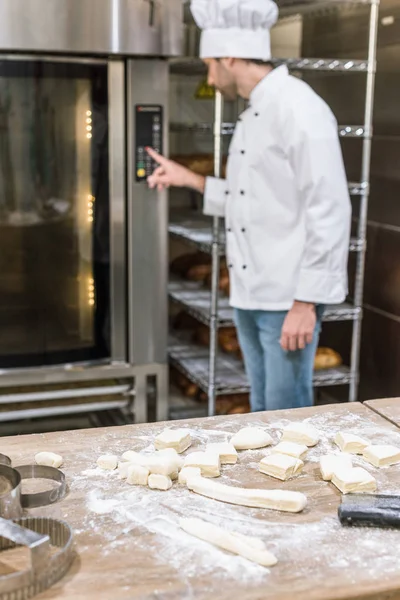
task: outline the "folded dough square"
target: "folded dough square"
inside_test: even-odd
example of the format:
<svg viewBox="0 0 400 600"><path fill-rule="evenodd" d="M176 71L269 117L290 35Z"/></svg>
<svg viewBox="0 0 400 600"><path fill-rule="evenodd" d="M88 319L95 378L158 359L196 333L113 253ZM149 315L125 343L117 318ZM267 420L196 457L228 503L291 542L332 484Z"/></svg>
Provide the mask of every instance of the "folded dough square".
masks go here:
<svg viewBox="0 0 400 600"><path fill-rule="evenodd" d="M300 459L304 458L308 450L307 446L300 444L290 442L282 441L272 449L272 453L284 454Z"/></svg>
<svg viewBox="0 0 400 600"><path fill-rule="evenodd" d="M343 468L353 468L352 460L351 456L347 454L342 453L340 454L333 454L325 455L320 457L320 468L322 479L325 481L331 481L334 472Z"/></svg>
<svg viewBox="0 0 400 600"><path fill-rule="evenodd" d="M333 473L332 482L343 494L354 493L363 493L376 491L377 485L375 478L367 471L359 466L355 468L340 468Z"/></svg>
<svg viewBox="0 0 400 600"><path fill-rule="evenodd" d="M259 467L259 471L262 473L281 480L285 481L299 474L305 464L300 460L291 456L283 454L272 454L260 460Z"/></svg>
<svg viewBox="0 0 400 600"><path fill-rule="evenodd" d="M390 445L371 445L364 449L363 454L364 459L376 467L383 467L392 465L396 464L400 462L400 449L394 446Z"/></svg>
<svg viewBox="0 0 400 600"><path fill-rule="evenodd" d="M318 442L320 438L320 434L317 429L310 425L300 422L295 422L290 424L283 429L282 436L281 440L301 444L308 446L315 446Z"/></svg>
<svg viewBox="0 0 400 600"><path fill-rule="evenodd" d="M236 450L232 443L226 442L221 442L217 443L211 443L207 444L206 449L207 452L213 452L219 454L221 464L236 464L238 459L238 455Z"/></svg>
<svg viewBox="0 0 400 600"><path fill-rule="evenodd" d="M171 448L176 450L176 452L181 453L185 451L191 444L191 436L187 429L166 429L156 436L154 443L156 450L161 450Z"/></svg>
<svg viewBox="0 0 400 600"><path fill-rule="evenodd" d="M345 452L355 454L362 454L364 449L371 444L366 440L359 436L350 433L338 432L335 437L335 442L342 452Z"/></svg>
<svg viewBox="0 0 400 600"><path fill-rule="evenodd" d="M196 467L200 469L202 477L216 477L220 476L220 459L218 454L210 452L193 452L187 456L184 463L184 467Z"/></svg>

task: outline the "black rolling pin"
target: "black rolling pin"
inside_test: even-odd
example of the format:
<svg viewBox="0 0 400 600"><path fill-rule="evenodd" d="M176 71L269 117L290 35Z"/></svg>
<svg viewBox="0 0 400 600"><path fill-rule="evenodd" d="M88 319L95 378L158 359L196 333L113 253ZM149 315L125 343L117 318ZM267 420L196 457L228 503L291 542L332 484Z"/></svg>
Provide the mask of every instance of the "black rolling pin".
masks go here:
<svg viewBox="0 0 400 600"><path fill-rule="evenodd" d="M387 528L400 528L400 496L392 495L356 494L350 494L342 497L342 502L338 510L338 515L342 525Z"/></svg>

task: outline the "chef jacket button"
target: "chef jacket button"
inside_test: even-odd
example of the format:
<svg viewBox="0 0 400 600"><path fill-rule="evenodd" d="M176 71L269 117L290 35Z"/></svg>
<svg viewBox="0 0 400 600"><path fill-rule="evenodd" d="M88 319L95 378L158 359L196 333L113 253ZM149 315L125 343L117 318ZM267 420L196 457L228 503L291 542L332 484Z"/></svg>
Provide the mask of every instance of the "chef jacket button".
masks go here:
<svg viewBox="0 0 400 600"><path fill-rule="evenodd" d="M241 268L246 269L247 267L247 265L243 265L243 267Z"/></svg>
<svg viewBox="0 0 400 600"><path fill-rule="evenodd" d="M238 122L241 122L242 120L242 119L240 116L238 119Z"/></svg>
<svg viewBox="0 0 400 600"><path fill-rule="evenodd" d="M230 269L234 266L231 264L229 264L228 267Z"/></svg>
<svg viewBox="0 0 400 600"><path fill-rule="evenodd" d="M241 150L241 153L242 155L245 154L245 150Z"/></svg>
<svg viewBox="0 0 400 600"><path fill-rule="evenodd" d="M244 227L243 229L242 227L241 232L245 233L246 229Z"/></svg>
<svg viewBox="0 0 400 600"><path fill-rule="evenodd" d="M232 229L230 228L227 229L228 232L232 232Z"/></svg>
<svg viewBox="0 0 400 600"><path fill-rule="evenodd" d="M240 193L241 195L245 195L245 191L243 190L241 190Z"/></svg>
<svg viewBox="0 0 400 600"><path fill-rule="evenodd" d="M230 191L229 193L229 190L225 190L225 195L229 195Z"/></svg>
<svg viewBox="0 0 400 600"><path fill-rule="evenodd" d="M253 114L255 115L254 116L258 117L259 115L259 113L257 112Z"/></svg>

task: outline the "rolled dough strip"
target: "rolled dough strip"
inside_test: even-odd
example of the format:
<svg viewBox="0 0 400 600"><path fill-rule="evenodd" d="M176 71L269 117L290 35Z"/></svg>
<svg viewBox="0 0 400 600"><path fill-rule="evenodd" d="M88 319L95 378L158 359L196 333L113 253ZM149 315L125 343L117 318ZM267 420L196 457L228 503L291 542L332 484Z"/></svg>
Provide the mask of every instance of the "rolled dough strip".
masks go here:
<svg viewBox="0 0 400 600"><path fill-rule="evenodd" d="M187 481L188 488L194 492L213 499L232 504L258 508L263 508L280 511L297 513L302 511L305 507L307 503L307 499L305 495L299 492L279 490L269 490L251 489L228 486L202 477L190 477Z"/></svg>
<svg viewBox="0 0 400 600"><path fill-rule="evenodd" d="M154 443L156 450L160 450L170 448L175 449L179 454L185 451L191 444L191 435L187 429L166 429L156 436Z"/></svg>
<svg viewBox="0 0 400 600"><path fill-rule="evenodd" d="M366 440L359 436L349 433L338 432L336 435L334 440L336 444L341 450L343 452L355 454L362 454L365 448L371 444Z"/></svg>
<svg viewBox="0 0 400 600"><path fill-rule="evenodd" d="M264 549L254 548L254 538L248 543L245 536L235 534L203 520L192 518L188 519L180 519L180 527L187 533L227 551L245 558L262 566L267 567L273 566L277 564L277 559L273 554Z"/></svg>
<svg viewBox="0 0 400 600"><path fill-rule="evenodd" d="M348 454L341 453L336 455L332 454L326 455L320 457L320 468L322 479L325 481L331 481L334 472L343 468L353 468L352 459Z"/></svg>
<svg viewBox="0 0 400 600"><path fill-rule="evenodd" d="M238 459L238 455L236 450L232 443L226 442L222 442L218 443L213 443L207 444L206 448L206 452L213 452L219 454L221 464L236 464Z"/></svg>
<svg viewBox="0 0 400 600"><path fill-rule="evenodd" d="M318 442L320 438L320 434L317 429L311 426L304 423L295 422L289 425L283 429L282 437L282 441L292 442L305 445L309 447L315 446Z"/></svg>
<svg viewBox="0 0 400 600"><path fill-rule="evenodd" d="M283 441L281 442L272 449L272 453L277 454L285 454L292 457L299 459L303 459L307 453L308 449L306 445Z"/></svg>
<svg viewBox="0 0 400 600"><path fill-rule="evenodd" d="M396 464L400 462L400 449L394 446L388 445L371 445L364 449L363 454L364 459L376 467L383 467L392 465Z"/></svg>
<svg viewBox="0 0 400 600"><path fill-rule="evenodd" d="M262 448L270 445L274 442L272 438L264 429L257 427L246 427L238 431L229 442L238 450L246 450Z"/></svg>

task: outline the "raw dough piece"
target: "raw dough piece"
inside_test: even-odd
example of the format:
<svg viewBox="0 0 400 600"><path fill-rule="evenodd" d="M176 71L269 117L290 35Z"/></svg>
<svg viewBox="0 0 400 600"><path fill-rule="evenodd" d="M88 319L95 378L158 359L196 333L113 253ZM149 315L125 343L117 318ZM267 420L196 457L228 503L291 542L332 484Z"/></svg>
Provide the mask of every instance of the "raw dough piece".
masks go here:
<svg viewBox="0 0 400 600"><path fill-rule="evenodd" d="M143 455L135 451L126 451L122 456L123 461L128 461L133 463L138 464L138 461L142 460Z"/></svg>
<svg viewBox="0 0 400 600"><path fill-rule="evenodd" d="M245 450L262 448L270 445L274 442L272 438L264 429L257 427L245 427L238 431L229 442L238 450Z"/></svg>
<svg viewBox="0 0 400 600"><path fill-rule="evenodd" d="M364 449L363 453L363 457L370 463L376 467L383 467L392 465L396 464L400 462L400 449L394 446L390 445L371 445Z"/></svg>
<svg viewBox="0 0 400 600"><path fill-rule="evenodd" d="M259 470L260 472L275 478L285 481L299 474L305 464L300 460L291 456L283 454L271 454L260 461L259 466Z"/></svg>
<svg viewBox="0 0 400 600"><path fill-rule="evenodd" d="M149 477L149 472L148 468L138 465L130 465L128 470L127 477L127 483L131 485L138 485L147 486Z"/></svg>
<svg viewBox="0 0 400 600"><path fill-rule="evenodd" d="M50 452L41 452L35 455L35 460L36 464L44 466L50 466L55 468L59 468L63 463L63 459L60 455Z"/></svg>
<svg viewBox="0 0 400 600"><path fill-rule="evenodd" d="M306 454L308 449L305 445L292 442L287 442L285 441L280 443L272 449L272 454L285 454L293 457L299 459L303 459Z"/></svg>
<svg viewBox="0 0 400 600"><path fill-rule="evenodd" d="M98 458L97 462L97 466L102 469L105 470L109 470L111 471L116 469L118 465L118 457L114 455L103 455Z"/></svg>
<svg viewBox="0 0 400 600"><path fill-rule="evenodd" d="M221 528L210 523L196 518L190 518L188 519L180 519L180 527L186 532L202 540L210 543L222 549L245 558L262 566L267 567L277 564L277 560L275 556L266 550L262 540L256 540L258 548L255 548L254 537L247 541L245 536L236 534Z"/></svg>
<svg viewBox="0 0 400 600"><path fill-rule="evenodd" d="M178 472L182 469L184 461L183 457L179 456L175 449L171 448L156 451L155 456L156 457L163 456L161 457L166 457L171 460L173 460L176 465L176 471L179 471Z"/></svg>
<svg viewBox="0 0 400 600"><path fill-rule="evenodd" d="M118 473L119 479L126 479L128 475L128 470L132 465L133 464L127 461L122 461L118 463Z"/></svg>
<svg viewBox="0 0 400 600"><path fill-rule="evenodd" d="M180 471L179 475L178 482L183 485L186 485L189 478L192 477L200 477L201 475L201 469L196 467L185 467Z"/></svg>
<svg viewBox="0 0 400 600"><path fill-rule="evenodd" d="M236 464L238 459L238 455L236 450L232 443L226 442L222 442L218 443L213 443L207 444L206 448L206 452L216 453L219 455L221 464Z"/></svg>
<svg viewBox="0 0 400 600"><path fill-rule="evenodd" d="M228 503L250 507L261 508L297 513L303 510L307 503L307 499L305 495L299 492L286 491L280 490L271 490L251 489L229 486L201 477L190 477L187 482L188 488L194 492L213 499Z"/></svg>
<svg viewBox="0 0 400 600"><path fill-rule="evenodd" d="M184 467L196 467L200 468L202 477L216 477L220 476L220 459L218 454L209 452L193 452L187 456L184 463Z"/></svg>
<svg viewBox="0 0 400 600"><path fill-rule="evenodd" d="M122 458L130 462L130 464L134 464L149 468L150 474L158 474L170 476L179 470L177 463L176 458L170 456L160 452L155 452L151 454L143 454L133 451L128 451L123 454Z"/></svg>
<svg viewBox="0 0 400 600"><path fill-rule="evenodd" d="M156 474L151 474L148 478L148 484L151 489L155 489L165 491L169 490L172 486L172 481L170 477L164 475Z"/></svg>
<svg viewBox="0 0 400 600"><path fill-rule="evenodd" d="M377 488L376 480L369 472L362 468L358 467L354 468L341 468L334 471L332 478L332 482L343 494L354 493L375 492Z"/></svg>
<svg viewBox="0 0 400 600"><path fill-rule="evenodd" d="M338 432L336 435L334 440L336 444L340 448L342 452L345 452L355 454L362 454L365 448L371 444L368 441L356 435L350 433Z"/></svg>
<svg viewBox="0 0 400 600"><path fill-rule="evenodd" d="M336 455L332 454L326 455L320 457L320 469L323 481L331 481L334 472L343 468L352 468L353 466L351 457L347 454L342 453Z"/></svg>
<svg viewBox="0 0 400 600"><path fill-rule="evenodd" d="M161 450L169 448L175 449L179 453L184 452L191 444L191 435L187 429L166 429L162 432L156 436L154 445L155 445L156 450Z"/></svg>
<svg viewBox="0 0 400 600"><path fill-rule="evenodd" d="M309 447L314 446L317 444L320 438L320 434L317 429L311 426L301 422L297 423L296 422L291 424L284 428L281 440L305 445Z"/></svg>

